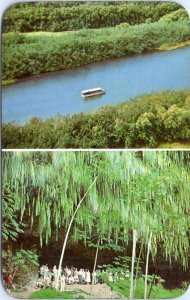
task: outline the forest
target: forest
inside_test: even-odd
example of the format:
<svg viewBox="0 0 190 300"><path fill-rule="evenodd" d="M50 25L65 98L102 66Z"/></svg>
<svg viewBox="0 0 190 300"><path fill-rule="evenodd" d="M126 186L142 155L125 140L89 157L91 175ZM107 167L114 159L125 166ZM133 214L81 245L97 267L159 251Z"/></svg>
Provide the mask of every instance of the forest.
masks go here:
<svg viewBox="0 0 190 300"><path fill-rule="evenodd" d="M59 263L59 267L74 264L78 267L86 265L91 270L95 267L104 281L119 295L132 299L137 298L171 298L181 295L187 289L190 279L188 270L189 266L190 226L189 210L190 180L190 153L186 151L116 151L42 152L14 152L3 152L2 202L3 222L2 230L3 244L3 269L5 274L11 272L14 276L14 282L17 289L21 289L29 282L38 278L38 266L47 262L50 267ZM121 275L120 279L115 282L110 283L103 271L105 269ZM122 278L123 270L129 269L130 280Z"/></svg>
<svg viewBox="0 0 190 300"><path fill-rule="evenodd" d="M40 2L36 3L21 3L12 5L7 11L4 16L3 25L3 33L12 32L25 32L50 31L54 32L75 30L87 28L113 27L120 24L120 23L127 22L132 25L149 22L156 22L165 15L170 15L175 22L179 17L175 17L176 13L179 14L181 19L187 18L187 14L183 8L175 3L151 3L109 2L85 2L71 2L67 3L61 2L54 3L48 2Z"/></svg>
<svg viewBox="0 0 190 300"><path fill-rule="evenodd" d="M189 148L190 136L190 89L176 92L169 91L142 96L115 106L107 106L103 107L94 113L82 113L64 117L60 115L50 118L44 120L36 117L31 118L29 122L24 125L20 125L13 122L2 125L2 145L4 149L19 148L44 148L48 149L63 148L133 148L148 147L150 148L161 147L161 144L171 147L173 143L178 142Z"/></svg>
<svg viewBox="0 0 190 300"><path fill-rule="evenodd" d="M153 3L145 4L134 3L110 4L106 5L103 3L96 4L91 3L76 5L74 4L68 7L47 6L41 3L40 5L28 3L30 4L20 4L12 7L5 14L3 22L3 29L5 33L3 36L3 74L2 78L4 84L10 83L18 79L37 74L56 71L78 67L95 62L98 62L113 58L153 51L164 45L170 46L183 42L189 42L189 38L190 34L187 13L177 5L164 3L158 4Z"/></svg>

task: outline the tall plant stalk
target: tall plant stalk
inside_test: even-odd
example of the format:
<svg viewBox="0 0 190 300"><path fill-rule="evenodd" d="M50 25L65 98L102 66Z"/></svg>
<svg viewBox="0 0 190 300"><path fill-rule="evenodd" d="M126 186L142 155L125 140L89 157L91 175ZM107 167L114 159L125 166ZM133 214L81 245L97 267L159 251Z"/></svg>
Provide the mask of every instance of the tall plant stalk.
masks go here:
<svg viewBox="0 0 190 300"><path fill-rule="evenodd" d="M139 255L137 262L136 272L134 284L134 292L136 288L136 284L138 276L139 269L140 259L142 254L142 250L144 245L144 238L141 244Z"/></svg>
<svg viewBox="0 0 190 300"><path fill-rule="evenodd" d="M59 281L61 273L61 268L64 256L65 251L68 238L72 224L74 220L76 214L82 203L89 191L95 183L98 177L99 176L97 176L89 187L85 194L84 195L81 199L76 208L70 221L66 234L64 242L62 249L62 251L59 264L58 272L56 282L56 290L58 289Z"/></svg>
<svg viewBox="0 0 190 300"><path fill-rule="evenodd" d="M134 299L134 268L136 253L137 236L137 230L133 230L133 243L132 258L131 271L131 275L130 290L130 299Z"/></svg>
<svg viewBox="0 0 190 300"><path fill-rule="evenodd" d="M144 299L147 299L147 285L148 273L149 257L150 253L151 241L152 237L152 233L151 231L148 243L147 255L146 260L146 266L145 275L145 279L144 294Z"/></svg>
<svg viewBox="0 0 190 300"><path fill-rule="evenodd" d="M92 285L93 285L95 280L94 277L94 273L96 269L98 255L99 249L100 239L98 239L96 251L95 257L93 270L92 277Z"/></svg>

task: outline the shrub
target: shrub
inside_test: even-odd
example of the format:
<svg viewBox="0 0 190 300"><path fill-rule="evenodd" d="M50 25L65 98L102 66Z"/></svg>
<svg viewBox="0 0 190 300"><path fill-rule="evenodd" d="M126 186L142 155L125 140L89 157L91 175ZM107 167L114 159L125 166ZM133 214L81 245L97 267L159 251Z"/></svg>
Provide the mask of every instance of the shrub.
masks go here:
<svg viewBox="0 0 190 300"><path fill-rule="evenodd" d="M189 17L186 11L184 11L186 10L181 8L176 11L172 12L161 17L158 22L161 23L169 23L179 21L188 21L189 19Z"/></svg>
<svg viewBox="0 0 190 300"><path fill-rule="evenodd" d="M129 23L125 22L123 23L122 23L118 25L115 26L118 28L125 28L125 29L129 27L131 25Z"/></svg>

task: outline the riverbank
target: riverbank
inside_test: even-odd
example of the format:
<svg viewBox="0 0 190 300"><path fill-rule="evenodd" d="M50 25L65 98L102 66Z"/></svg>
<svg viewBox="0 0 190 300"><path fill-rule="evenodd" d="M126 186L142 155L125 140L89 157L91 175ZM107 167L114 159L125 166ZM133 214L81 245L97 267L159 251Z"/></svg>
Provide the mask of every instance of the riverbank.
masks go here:
<svg viewBox="0 0 190 300"><path fill-rule="evenodd" d="M170 46L167 44L161 46L157 49L153 51L148 52L143 54L149 54L158 52L169 51L175 50L179 48L183 48L189 46L190 44L190 40L187 41L178 43L174 45L170 45ZM28 80L34 78L35 75L31 75L24 78L16 79L12 79L2 80L2 86L9 86L9 85L17 83L22 81L26 79ZM44 34L48 36L49 35L56 35L60 36L60 33L44 32L38 32L34 33L27 33L28 36L32 36L34 34L38 36L43 36ZM130 55L129 55L125 57L127 58L130 57L133 57ZM56 72L61 72L62 71L58 71ZM134 56L136 55L132 55ZM93 64L92 62L91 64ZM55 72L57 71L53 71ZM47 74L46 72L45 74ZM43 75L42 73L41 75Z"/></svg>
<svg viewBox="0 0 190 300"><path fill-rule="evenodd" d="M161 23L142 24L121 28L116 27L96 29L84 29L67 34L35 35L22 34L16 33L8 34L3 36L3 84L7 83L7 80L16 80L34 75L80 67L96 62L102 62L109 59L123 57L134 54L148 53L157 50L164 45L168 47L172 47L189 42L190 35L188 22L173 22L169 24Z"/></svg>
<svg viewBox="0 0 190 300"><path fill-rule="evenodd" d="M19 81L20 80L12 79L8 79L6 80L2 80L2 86L7 86L15 83Z"/></svg>
<svg viewBox="0 0 190 300"><path fill-rule="evenodd" d="M174 45L165 44L160 46L158 49L160 51L167 51L174 50L180 48L186 47L190 45L190 40L187 41L178 43L177 43Z"/></svg>
<svg viewBox="0 0 190 300"><path fill-rule="evenodd" d="M132 99L131 100L115 106L109 106L103 107L95 112L86 114L82 113L67 117L58 115L54 117L44 120L36 117L32 118L28 123L22 126L14 123L3 124L2 131L2 148L6 149L39 148L53 149L72 148L140 148L144 147L155 148L162 144L167 143L167 147L172 143L189 143L190 139L189 120L189 116L190 112L189 108L190 90L183 90L181 91L170 91L146 95Z"/></svg>

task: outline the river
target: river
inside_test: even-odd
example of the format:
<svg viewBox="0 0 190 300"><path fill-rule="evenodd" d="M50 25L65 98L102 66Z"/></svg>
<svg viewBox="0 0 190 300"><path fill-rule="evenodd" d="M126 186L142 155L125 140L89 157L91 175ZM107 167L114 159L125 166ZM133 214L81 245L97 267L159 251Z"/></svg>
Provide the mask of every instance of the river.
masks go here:
<svg viewBox="0 0 190 300"><path fill-rule="evenodd" d="M121 102L126 101L133 97L147 93L156 92L169 89L176 90L186 88L190 88L190 46L173 50L141 55L110 60L85 66L85 67L68 70L30 77L19 82L2 88L2 118L4 123L14 121L22 124L28 121L31 117L35 116L45 118L58 114L65 115L83 112L92 112L105 105L115 105ZM80 92L83 90L96 87L101 87L106 90L106 94L93 98L87 100L81 97Z"/></svg>

